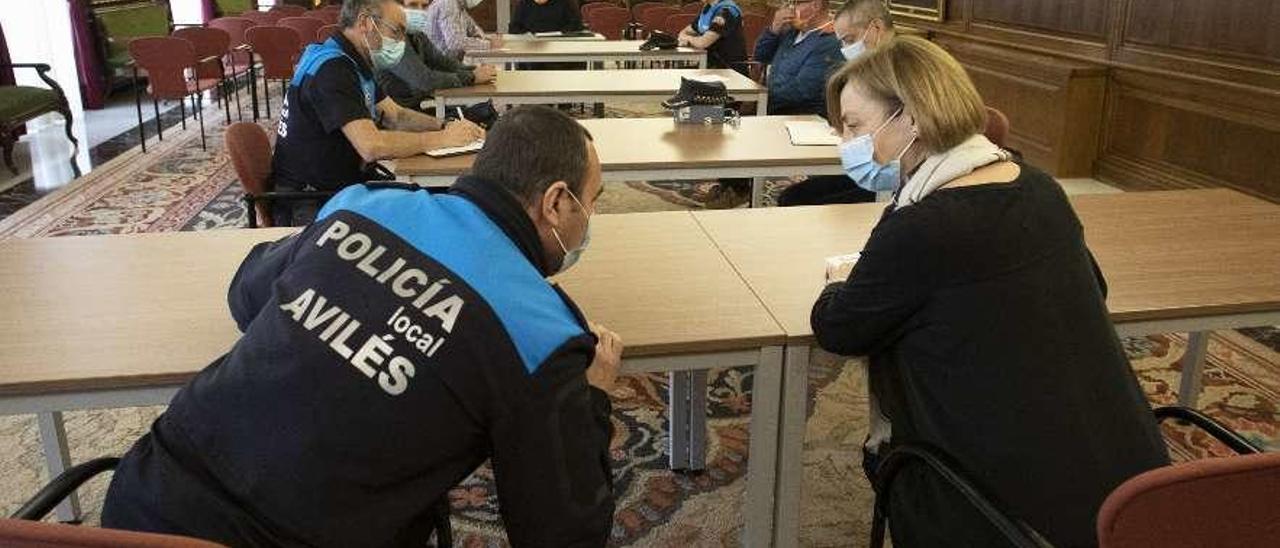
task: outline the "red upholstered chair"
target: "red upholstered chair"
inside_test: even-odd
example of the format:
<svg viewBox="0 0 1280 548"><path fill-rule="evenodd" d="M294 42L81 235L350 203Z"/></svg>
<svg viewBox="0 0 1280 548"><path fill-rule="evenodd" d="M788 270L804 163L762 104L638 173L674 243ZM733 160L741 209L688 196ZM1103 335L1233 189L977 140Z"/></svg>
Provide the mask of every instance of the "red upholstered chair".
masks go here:
<svg viewBox="0 0 1280 548"><path fill-rule="evenodd" d="M304 199L311 200L331 196L333 192L312 191L304 192L275 192L270 177L273 154L269 137L259 124L245 122L238 122L229 127L225 135L226 149L234 169L245 191L244 201L248 212L248 226L252 228L273 226L271 208L272 202Z"/></svg>
<svg viewBox="0 0 1280 548"><path fill-rule="evenodd" d="M268 10L268 13L277 13L281 14L281 17L299 17L304 15L308 10L303 6L279 4L272 7Z"/></svg>
<svg viewBox="0 0 1280 548"><path fill-rule="evenodd" d="M257 25L274 25L280 19L284 17L283 13L279 12L265 12L253 10L247 10L239 15L238 17L249 19Z"/></svg>
<svg viewBox="0 0 1280 548"><path fill-rule="evenodd" d="M335 25L339 23L340 15L340 11L338 10L321 8L306 12L305 16L315 18L321 20L327 25Z"/></svg>
<svg viewBox="0 0 1280 548"><path fill-rule="evenodd" d="M742 17L742 25L747 52L749 56L753 55L755 44L765 29L769 26L769 21L765 16L751 13L745 13Z"/></svg>
<svg viewBox="0 0 1280 548"><path fill-rule="evenodd" d="M647 10L657 7L664 7L667 5L663 2L651 1L645 1L631 5L630 9L633 16L633 20L640 21Z"/></svg>
<svg viewBox="0 0 1280 548"><path fill-rule="evenodd" d="M189 78L188 74L195 75L199 63L192 43L182 39L171 37L145 37L133 39L127 47L134 67L135 89L140 135L145 153L145 136L141 115L141 99L136 82L139 70L145 71L148 81L147 89L153 100L153 106L156 116L157 131L162 139L158 99L179 100L183 128L186 128L186 99L217 87L217 80L204 80ZM192 105L200 124L202 148L206 148L203 120L203 102Z"/></svg>
<svg viewBox="0 0 1280 548"><path fill-rule="evenodd" d="M279 26L255 26L246 31L246 40L250 45L252 53L260 57L262 62L263 84L263 93L267 118L271 118L270 105L269 81L274 80L281 81L282 99L287 92L287 81L292 78L294 68L302 50L302 40L296 31L290 28Z"/></svg>
<svg viewBox="0 0 1280 548"><path fill-rule="evenodd" d="M209 27L186 27L174 31L171 36L188 41L193 45L198 62L195 78L205 81L216 81L218 84L220 99L224 104L226 116L223 124L230 124L230 111L231 95L236 94L237 109L239 113L239 99L233 88L229 93L227 85L227 73L224 63L225 58L230 54L230 35L225 30Z"/></svg>
<svg viewBox="0 0 1280 548"><path fill-rule="evenodd" d="M336 24L331 25L324 25L318 29L315 37L317 42L323 42L337 33L341 31L341 26Z"/></svg>
<svg viewBox="0 0 1280 548"><path fill-rule="evenodd" d="M99 474L114 469L119 462L119 458L98 458L69 468L51 481L12 515L10 519L0 519L0 546L22 548L219 548L220 544L183 537L40 522L59 503L86 482Z"/></svg>
<svg viewBox="0 0 1280 548"><path fill-rule="evenodd" d="M595 32L602 34L607 40L620 40L624 29L631 20L631 12L625 8L619 7L603 7L591 11L588 20L588 26Z"/></svg>
<svg viewBox="0 0 1280 548"><path fill-rule="evenodd" d="M668 16L661 26L661 30L673 36L678 36L682 30L690 25L691 16L685 13L678 13Z"/></svg>
<svg viewBox="0 0 1280 548"><path fill-rule="evenodd" d="M223 545L201 540L184 537L70 525L9 519L0 519L0 546L20 548L223 548Z"/></svg>
<svg viewBox="0 0 1280 548"><path fill-rule="evenodd" d="M278 23L279 26L290 28L294 30L298 33L299 38L309 43L314 41L319 29L326 25L323 21L310 17L287 17L281 19Z"/></svg>
<svg viewBox="0 0 1280 548"><path fill-rule="evenodd" d="M679 12L679 8L673 6L660 5L646 9L637 19L645 29L646 31L659 30L663 30L665 22L670 16L675 15Z"/></svg>
<svg viewBox="0 0 1280 548"><path fill-rule="evenodd" d="M680 7L680 13L689 14L691 15L700 13L703 7L703 4L699 2L693 2L685 4Z"/></svg>
<svg viewBox="0 0 1280 548"><path fill-rule="evenodd" d="M1205 459L1152 470L1128 480L1109 495L1098 514L1098 538L1100 548L1195 547L1240 547L1273 546L1280 542L1280 459L1280 453L1264 453L1237 457Z"/></svg>
<svg viewBox="0 0 1280 548"><path fill-rule="evenodd" d="M598 9L614 7L619 7L619 5L610 1L599 1L595 2L585 3L581 5L580 12L583 21L589 21L590 13Z"/></svg>
<svg viewBox="0 0 1280 548"><path fill-rule="evenodd" d="M1163 407L1152 411L1158 420L1174 418L1188 422L1243 456L1205 459L1153 469L1125 481L1108 496L1098 511L1097 528L1099 548L1140 548L1247 547L1276 545L1280 535L1280 504L1276 504L1280 486L1280 453L1264 453L1251 442L1199 412L1186 407ZM1049 545L1038 533L993 502L991 497L969 481L950 457L935 449L906 443L888 452L876 472L876 498L870 547L883 547L889 488L898 472L909 462L922 463L967 499L1014 547L1041 548Z"/></svg>
<svg viewBox="0 0 1280 548"><path fill-rule="evenodd" d="M220 17L207 22L209 27L219 29L228 33L230 40L230 53L224 63L232 80L233 89L239 90L239 78L242 74L252 79L250 48L245 38L247 30L256 25L252 20L241 17ZM239 109L239 95L237 91L236 96L238 111ZM250 80L251 92L255 83Z"/></svg>
<svg viewBox="0 0 1280 548"><path fill-rule="evenodd" d="M997 109L987 106L987 122L984 134L992 143L1000 147L1004 147L1010 130L1010 122L1006 115Z"/></svg>

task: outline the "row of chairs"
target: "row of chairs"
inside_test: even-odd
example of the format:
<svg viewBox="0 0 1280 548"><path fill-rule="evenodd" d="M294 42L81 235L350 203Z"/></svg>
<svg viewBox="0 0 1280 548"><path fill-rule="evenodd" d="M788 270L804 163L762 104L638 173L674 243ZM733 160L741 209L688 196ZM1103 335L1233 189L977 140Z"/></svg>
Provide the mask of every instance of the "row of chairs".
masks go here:
<svg viewBox="0 0 1280 548"><path fill-rule="evenodd" d="M638 4L629 9L607 2L595 2L582 5L581 10L583 19L592 30L601 34L612 41L622 39L625 29L632 23L638 23L646 32L656 30L675 36L688 25L692 18L702 7L702 3L694 3L679 7L657 2L646 2ZM754 49L754 45L769 23L769 15L744 11L742 19L742 27L749 57Z"/></svg>
<svg viewBox="0 0 1280 548"><path fill-rule="evenodd" d="M1261 546L1274 544L1275 526L1280 520L1280 505L1275 505L1275 494L1280 488L1280 453L1265 453L1244 438L1202 414L1188 408L1168 407L1154 410L1157 419L1173 418L1190 423L1242 456L1206 459L1155 469L1129 479L1113 491L1098 511L1098 546L1105 548L1144 548L1154 546ZM70 468L58 476L8 519L0 519L0 545L85 548L114 546L207 548L219 545L193 539L40 522L56 505L94 476L115 468L120 459L108 457L92 460ZM924 446L905 445L887 454L879 469L870 546L878 548L884 544L890 485L906 464L919 464L940 476L1004 534L1012 547L1043 548L1049 544L1026 524L1003 509L944 454ZM449 532L446 524L439 532Z"/></svg>
<svg viewBox="0 0 1280 548"><path fill-rule="evenodd" d="M268 82L272 80L286 81L292 78L293 68L304 47L310 43L323 41L337 31L338 9L324 8L309 11L297 6L276 6L269 12L248 11L236 16L216 18L203 26L193 26L176 29L169 37L145 37L132 40L128 47L133 62L140 134L144 153L146 149L145 129L142 122L140 90L137 84L138 70L145 71L156 117L156 127L159 138L163 140L158 100L179 100L183 128L186 128L186 99L192 99L193 113L200 122L202 148L206 146L200 94L216 88L226 109L226 123L231 123L230 100L235 99L238 119L243 119L238 92L241 75L248 75L255 121L258 116L256 70L260 60L264 84L264 102L267 118L271 116ZM287 93L287 85L281 84L281 94Z"/></svg>

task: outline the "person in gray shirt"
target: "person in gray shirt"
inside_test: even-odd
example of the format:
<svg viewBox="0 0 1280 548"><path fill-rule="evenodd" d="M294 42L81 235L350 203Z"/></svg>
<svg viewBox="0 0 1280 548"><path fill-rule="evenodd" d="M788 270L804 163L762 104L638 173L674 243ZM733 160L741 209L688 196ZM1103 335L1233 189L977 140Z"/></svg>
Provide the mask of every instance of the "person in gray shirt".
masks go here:
<svg viewBox="0 0 1280 548"><path fill-rule="evenodd" d="M397 64L386 70L377 71L376 77L379 87L399 105L417 110L423 110L423 101L434 96L435 90L491 83L496 75L496 68L490 65L470 66L442 52L422 33L411 31L406 34L406 52ZM435 113L441 117L445 113Z"/></svg>

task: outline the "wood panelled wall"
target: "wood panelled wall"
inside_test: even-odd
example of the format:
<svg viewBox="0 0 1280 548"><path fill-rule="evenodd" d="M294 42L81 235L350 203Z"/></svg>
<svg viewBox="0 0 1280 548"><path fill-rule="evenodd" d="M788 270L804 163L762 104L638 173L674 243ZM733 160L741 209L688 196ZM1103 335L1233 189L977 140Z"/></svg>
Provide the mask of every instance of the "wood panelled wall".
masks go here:
<svg viewBox="0 0 1280 548"><path fill-rule="evenodd" d="M1012 145L1060 176L1092 175L1127 188L1142 189L1227 186L1280 202L1280 0L948 0L947 20L938 24L901 18L897 23L925 30L966 66L989 104L1008 113L1013 124Z"/></svg>

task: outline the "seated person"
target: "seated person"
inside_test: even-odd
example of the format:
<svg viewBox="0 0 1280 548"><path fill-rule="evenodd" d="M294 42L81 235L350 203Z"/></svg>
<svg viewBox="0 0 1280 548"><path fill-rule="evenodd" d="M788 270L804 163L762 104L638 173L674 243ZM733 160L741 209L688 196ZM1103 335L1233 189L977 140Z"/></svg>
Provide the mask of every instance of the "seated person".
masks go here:
<svg viewBox="0 0 1280 548"><path fill-rule="evenodd" d="M1085 243L1082 227L1058 182L1035 167L1017 161L982 135L986 115L983 101L962 66L937 45L917 37L898 37L843 67L828 83L831 119L842 132L863 171L899 181L895 197L866 242L852 271L828 272L829 284L812 307L811 324L820 347L843 356L868 355L872 422L863 464L874 485L877 460L903 444L923 444L942 451L1007 509L1056 546L1096 545L1095 517L1105 497L1127 478L1170 463L1164 442L1108 315L1105 282ZM1004 538L955 490L923 466L908 464L892 485L888 518L894 546L1002 546Z"/></svg>
<svg viewBox="0 0 1280 548"><path fill-rule="evenodd" d="M436 90L492 83L496 76L496 69L491 65L469 66L441 52L422 33L410 30L406 35L406 51L400 62L388 69L377 71L378 86L399 105L417 110L425 110L422 105L423 101L433 97ZM446 113L434 113L442 118Z"/></svg>
<svg viewBox="0 0 1280 548"><path fill-rule="evenodd" d="M777 10L772 25L763 32L755 45L754 60L769 66L767 84L769 100L767 114L772 115L813 114L826 117L827 112L824 95L824 85L828 76L840 67L844 60L840 53L841 46L832 29L832 22L827 9L827 0L805 0Z"/></svg>
<svg viewBox="0 0 1280 548"><path fill-rule="evenodd" d="M678 46L690 47L707 51L709 68L729 68L746 75L747 68L745 63L747 59L742 24L742 11L733 0L702 0L704 7L695 17L691 24L683 29L677 38Z"/></svg>
<svg viewBox="0 0 1280 548"><path fill-rule="evenodd" d="M502 48L502 38L500 34L486 34L467 11L476 7L484 0L435 0L419 14L412 14L411 26L423 32L432 43L447 55L460 59L469 51L482 51Z"/></svg>
<svg viewBox="0 0 1280 548"><path fill-rule="evenodd" d="M387 178L373 171L375 161L419 155L428 150L471 143L484 137L484 130L467 121L451 122L446 126L436 119L400 106L377 90L373 70L384 70L398 63L404 51L404 12L394 0L346 0L341 13L342 30L322 44L308 46L297 65L280 116L272 166L273 184L278 191L336 190L353 183ZM276 225L306 225L320 205L315 202L278 202L272 205Z"/></svg>
<svg viewBox="0 0 1280 548"><path fill-rule="evenodd" d="M891 15L882 0L850 0L837 12L832 26L839 41L841 58L852 61L867 50L892 38L894 33ZM790 186L783 190L778 197L778 206L816 205L840 203L859 203L875 201L877 191L891 190L886 188L873 186L866 188L853 183L848 176L814 176ZM770 113L773 114L773 105L777 99L771 87L770 92ZM776 64L771 70L771 86L773 71L777 69ZM757 47L757 59L761 53Z"/></svg>
<svg viewBox="0 0 1280 548"><path fill-rule="evenodd" d="M439 192L392 183L354 185L331 199L314 223L296 235L253 247L232 281L228 297L232 316L244 333L231 350L193 378L119 464L106 496L102 517L104 527L178 534L239 546L426 546L436 503L487 459L492 463L506 533L514 546L605 546L614 508L609 451L611 432L609 395L620 364L622 341L607 329L587 322L570 298L545 278L571 267L587 248L590 219L602 191L601 168L588 132L555 109L525 106L510 110L495 126L471 173Z"/></svg>
<svg viewBox="0 0 1280 548"><path fill-rule="evenodd" d="M583 25L578 4L573 0L520 0L516 7L511 21L509 25L509 33L514 34L552 32L567 32L583 30Z"/></svg>

